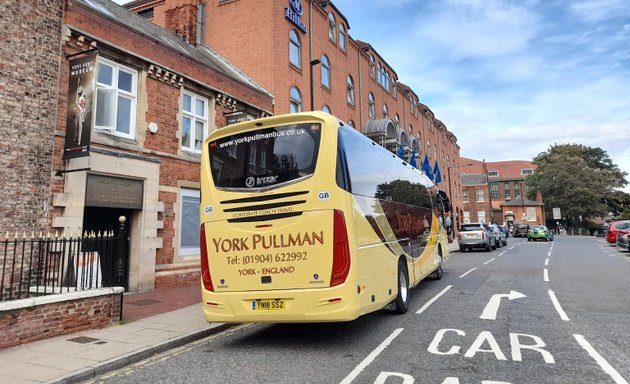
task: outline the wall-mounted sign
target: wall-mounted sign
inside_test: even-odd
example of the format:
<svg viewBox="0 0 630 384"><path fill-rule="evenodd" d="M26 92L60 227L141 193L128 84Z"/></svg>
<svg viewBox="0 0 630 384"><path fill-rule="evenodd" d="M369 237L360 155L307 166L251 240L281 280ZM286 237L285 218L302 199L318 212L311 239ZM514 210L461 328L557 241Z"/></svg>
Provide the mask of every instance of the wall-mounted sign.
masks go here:
<svg viewBox="0 0 630 384"><path fill-rule="evenodd" d="M95 207L121 208L126 209L143 209L143 189L144 185L143 180L131 179L92 174L88 174L87 179L85 205Z"/></svg>
<svg viewBox="0 0 630 384"><path fill-rule="evenodd" d="M251 115L244 112L234 112L226 116L226 119L227 125L230 125L246 121L254 120L254 116Z"/></svg>
<svg viewBox="0 0 630 384"><path fill-rule="evenodd" d="M292 23L305 33L309 32L308 31L308 27L302 22L301 17L303 13L303 8L299 0L289 0L290 7L285 8L285 18L289 19Z"/></svg>
<svg viewBox="0 0 630 384"><path fill-rule="evenodd" d="M67 108L67 119L65 141L63 157L65 159L78 157L89 156L90 143L92 124L92 113L95 100L95 77L96 53L92 53L77 59L70 60L69 80Z"/></svg>

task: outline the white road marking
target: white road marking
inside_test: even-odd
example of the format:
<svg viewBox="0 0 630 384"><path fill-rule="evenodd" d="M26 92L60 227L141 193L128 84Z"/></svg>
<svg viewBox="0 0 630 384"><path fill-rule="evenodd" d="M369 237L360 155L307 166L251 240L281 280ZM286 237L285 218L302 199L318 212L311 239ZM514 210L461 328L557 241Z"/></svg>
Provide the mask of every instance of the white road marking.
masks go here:
<svg viewBox="0 0 630 384"><path fill-rule="evenodd" d="M628 382L606 361L590 344L583 336L578 334L573 335L582 348L588 352L589 354L608 375L618 384L628 384Z"/></svg>
<svg viewBox="0 0 630 384"><path fill-rule="evenodd" d="M544 265L547 266L548 266L549 260L549 259L548 257L545 261Z"/></svg>
<svg viewBox="0 0 630 384"><path fill-rule="evenodd" d="M506 253L507 251L508 250L504 251L497 256L499 257Z"/></svg>
<svg viewBox="0 0 630 384"><path fill-rule="evenodd" d="M551 249L548 253L548 257L552 256L551 255Z"/></svg>
<svg viewBox="0 0 630 384"><path fill-rule="evenodd" d="M434 297L422 306L416 313L416 314L420 314L423 312L434 302L441 296L449 290L452 286L453 285L449 285Z"/></svg>
<svg viewBox="0 0 630 384"><path fill-rule="evenodd" d="M356 366L354 370L341 381L340 384L348 384L352 382L370 363L374 361L383 350L405 329L401 328L398 328L389 336L357 366Z"/></svg>
<svg viewBox="0 0 630 384"><path fill-rule="evenodd" d="M556 310L559 314L561 319L564 321L570 321L568 317L560 305L560 304L557 299L553 290L549 290L549 295Z"/></svg>
<svg viewBox="0 0 630 384"><path fill-rule="evenodd" d="M528 297L527 296L519 292L511 290L509 294L496 294L491 297L488 303L481 314L480 319L491 320L496 320L497 313L501 302L501 298L506 298L511 301L515 299Z"/></svg>
<svg viewBox="0 0 630 384"><path fill-rule="evenodd" d="M543 277L545 282L549 282L548 269L545 268L543 271Z"/></svg>
<svg viewBox="0 0 630 384"><path fill-rule="evenodd" d="M484 263L483 265L485 265L493 261L494 260L496 259L494 258L493 258L489 260Z"/></svg>
<svg viewBox="0 0 630 384"><path fill-rule="evenodd" d="M475 267L471 269L460 276L459 277L459 278L463 278L464 277L473 271L477 269L477 267Z"/></svg>

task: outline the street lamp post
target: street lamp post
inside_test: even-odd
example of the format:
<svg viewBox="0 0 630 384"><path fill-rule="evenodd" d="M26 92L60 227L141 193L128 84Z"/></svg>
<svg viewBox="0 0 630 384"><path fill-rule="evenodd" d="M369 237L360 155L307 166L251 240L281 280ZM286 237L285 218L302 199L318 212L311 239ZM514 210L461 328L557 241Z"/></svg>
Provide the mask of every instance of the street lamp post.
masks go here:
<svg viewBox="0 0 630 384"><path fill-rule="evenodd" d="M320 59L313 59L312 49L313 41L313 16L312 18L314 0L310 0L309 3L309 52L310 88L310 110L313 111L314 109L314 86L313 71L313 67L321 63ZM328 5L328 0L322 1L316 1L317 5L324 8Z"/></svg>
<svg viewBox="0 0 630 384"><path fill-rule="evenodd" d="M313 111L314 109L314 88L313 71L313 67L316 65L320 64L322 62L318 59L313 59L309 61L310 71L310 110Z"/></svg>

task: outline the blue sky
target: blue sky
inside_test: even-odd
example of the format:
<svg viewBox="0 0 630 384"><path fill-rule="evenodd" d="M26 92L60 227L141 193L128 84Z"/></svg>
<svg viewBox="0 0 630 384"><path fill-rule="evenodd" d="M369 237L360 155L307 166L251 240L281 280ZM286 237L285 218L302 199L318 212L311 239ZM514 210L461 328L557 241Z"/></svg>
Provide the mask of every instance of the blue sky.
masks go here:
<svg viewBox="0 0 630 384"><path fill-rule="evenodd" d="M555 144L575 143L602 148L620 168L630 174L630 4L625 0L584 0L580 1L528 0L500 1L496 0L363 0L335 0L335 4L349 21L351 37L371 43L396 71L400 81L409 85L458 138L461 156L490 161L513 160L529 160Z"/></svg>
<svg viewBox="0 0 630 384"><path fill-rule="evenodd" d="M369 42L394 69L402 82L410 86L458 138L461 156L490 161L513 160L530 160L554 144L576 143L603 149L620 168L630 174L630 6L627 0L582 0L576 1L538 0L333 0L334 4L346 17L350 25L349 33L353 38Z"/></svg>

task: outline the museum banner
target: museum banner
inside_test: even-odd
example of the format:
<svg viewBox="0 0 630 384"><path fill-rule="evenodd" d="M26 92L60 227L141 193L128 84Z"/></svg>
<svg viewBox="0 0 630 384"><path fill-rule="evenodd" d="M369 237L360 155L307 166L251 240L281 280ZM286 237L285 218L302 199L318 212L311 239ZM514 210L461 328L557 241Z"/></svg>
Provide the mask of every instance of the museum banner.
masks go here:
<svg viewBox="0 0 630 384"><path fill-rule="evenodd" d="M96 60L97 54L95 52L69 61L69 82L67 104L67 121L63 159L89 156L91 134L93 121L93 108L95 104L95 82Z"/></svg>

